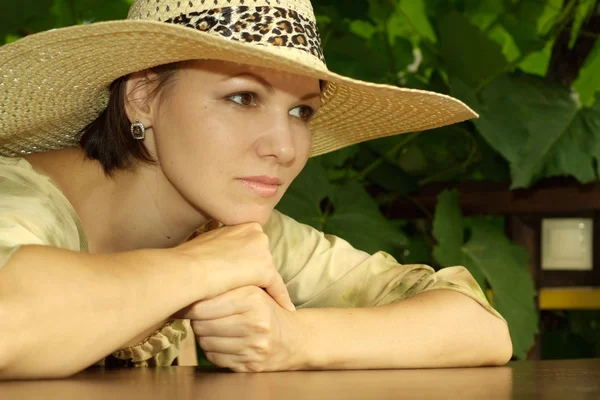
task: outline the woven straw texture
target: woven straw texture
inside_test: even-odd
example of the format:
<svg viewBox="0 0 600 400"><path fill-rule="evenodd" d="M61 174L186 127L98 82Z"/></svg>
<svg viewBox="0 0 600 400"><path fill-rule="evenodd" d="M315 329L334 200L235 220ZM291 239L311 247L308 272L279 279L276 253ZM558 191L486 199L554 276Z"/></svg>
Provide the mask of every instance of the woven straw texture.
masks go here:
<svg viewBox="0 0 600 400"><path fill-rule="evenodd" d="M13 156L77 145L80 130L99 115L106 106L108 98L108 85L119 77L157 65L192 59L216 59L272 68L328 81L322 97L322 107L312 122L313 142L311 157L356 143L376 138L439 127L476 117L475 112L458 100L441 94L362 82L330 72L320 58L305 49L233 40L215 31L200 31L183 25L163 22L181 15L202 15L234 7L247 7L251 11L276 8L296 12L305 20L315 21L310 1L298 0L209 0L203 1L137 0L131 8L128 20L105 22L53 30L29 36L0 48L0 155ZM247 32L252 32L253 26L246 26Z"/></svg>

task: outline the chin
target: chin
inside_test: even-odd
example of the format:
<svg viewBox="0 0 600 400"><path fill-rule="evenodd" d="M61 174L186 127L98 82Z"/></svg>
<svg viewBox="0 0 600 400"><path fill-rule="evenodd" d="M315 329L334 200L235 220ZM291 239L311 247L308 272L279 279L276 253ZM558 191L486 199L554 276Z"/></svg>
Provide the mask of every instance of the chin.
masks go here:
<svg viewBox="0 0 600 400"><path fill-rule="evenodd" d="M233 207L236 211L223 214L222 218L213 217L226 226L231 226L254 222L258 223L261 225L265 225L272 213L274 207L254 207L248 208L238 206L240 207Z"/></svg>

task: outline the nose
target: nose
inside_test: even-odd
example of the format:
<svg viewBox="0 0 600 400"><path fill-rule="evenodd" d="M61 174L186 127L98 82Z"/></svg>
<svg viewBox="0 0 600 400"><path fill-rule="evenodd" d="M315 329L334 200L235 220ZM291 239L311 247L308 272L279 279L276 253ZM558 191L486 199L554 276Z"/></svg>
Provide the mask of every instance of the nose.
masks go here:
<svg viewBox="0 0 600 400"><path fill-rule="evenodd" d="M261 157L273 157L279 163L283 165L292 163L296 157L296 145L291 124L287 115L282 117L274 117L271 113L271 117L264 124L265 128L264 133L259 139L257 146L257 154Z"/></svg>

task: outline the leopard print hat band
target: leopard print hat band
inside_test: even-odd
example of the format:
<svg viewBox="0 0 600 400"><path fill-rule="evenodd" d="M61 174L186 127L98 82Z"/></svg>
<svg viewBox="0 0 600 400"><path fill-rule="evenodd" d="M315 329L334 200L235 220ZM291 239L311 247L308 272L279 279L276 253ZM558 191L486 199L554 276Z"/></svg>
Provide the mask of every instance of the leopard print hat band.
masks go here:
<svg viewBox="0 0 600 400"><path fill-rule="evenodd" d="M312 7L309 1L276 0L137 0L131 8L128 19L153 20L181 25L201 31L222 36L231 40L266 46L282 46L306 52L317 58L320 62L325 63L319 35Z"/></svg>
<svg viewBox="0 0 600 400"><path fill-rule="evenodd" d="M213 59L275 69L318 79L325 82L320 109L311 122L312 142L311 157L357 143L377 138L443 126L478 116L461 101L448 96L431 92L365 82L337 74L327 69L310 0L134 0L127 19L66 27L31 35L0 47L0 156L16 156L78 145L82 129L107 108L110 84L121 77L159 65L194 59Z"/></svg>
<svg viewBox="0 0 600 400"><path fill-rule="evenodd" d="M204 32L220 35L231 40L267 46L281 46L296 49L307 52L316 57L325 65L325 60L321 46L321 42L315 22L294 11L278 7L262 6L251 7L245 6L237 6L235 7L227 7L191 12L187 14L182 13L175 17L165 19L164 22L178 24Z"/></svg>

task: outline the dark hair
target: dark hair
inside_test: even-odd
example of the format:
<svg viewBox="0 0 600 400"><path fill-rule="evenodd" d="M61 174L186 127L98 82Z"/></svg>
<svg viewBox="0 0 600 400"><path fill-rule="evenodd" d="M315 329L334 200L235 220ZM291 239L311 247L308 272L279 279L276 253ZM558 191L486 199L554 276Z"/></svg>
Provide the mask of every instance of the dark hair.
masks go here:
<svg viewBox="0 0 600 400"><path fill-rule="evenodd" d="M106 175L111 176L119 169L133 169L135 160L148 164L153 164L157 161L152 158L143 141L134 139L130 132L131 122L125 113L125 104L127 75L115 80L109 87L109 100L106 109L94 120L81 130L80 147L85 151L87 158L99 161ZM146 101L150 100L164 90L166 85L172 81L180 63L171 63L148 69L157 75L154 79L149 80L144 84L156 84L149 97Z"/></svg>

